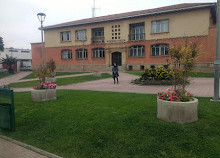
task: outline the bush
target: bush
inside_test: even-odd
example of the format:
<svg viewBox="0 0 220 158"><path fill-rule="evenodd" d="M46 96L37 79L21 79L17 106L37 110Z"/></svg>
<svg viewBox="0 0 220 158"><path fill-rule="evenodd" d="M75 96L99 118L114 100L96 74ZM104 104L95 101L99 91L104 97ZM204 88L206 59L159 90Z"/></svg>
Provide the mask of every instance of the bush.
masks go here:
<svg viewBox="0 0 220 158"><path fill-rule="evenodd" d="M156 68L158 69L151 69L153 68L147 69L146 68L143 74L142 74L140 78L132 81L132 83L146 85L144 84L157 85L170 85L174 84L173 79L174 74L172 70L168 68L160 67Z"/></svg>

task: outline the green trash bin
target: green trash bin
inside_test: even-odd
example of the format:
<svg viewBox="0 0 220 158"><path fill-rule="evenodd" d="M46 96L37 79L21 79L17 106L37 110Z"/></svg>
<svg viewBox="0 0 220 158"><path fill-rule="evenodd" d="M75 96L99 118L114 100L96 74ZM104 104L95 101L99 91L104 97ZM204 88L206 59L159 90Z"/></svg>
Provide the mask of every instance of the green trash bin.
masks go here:
<svg viewBox="0 0 220 158"><path fill-rule="evenodd" d="M5 89L0 89L0 128L4 130L10 130L14 131L15 129L15 123L14 106L14 99L13 90Z"/></svg>

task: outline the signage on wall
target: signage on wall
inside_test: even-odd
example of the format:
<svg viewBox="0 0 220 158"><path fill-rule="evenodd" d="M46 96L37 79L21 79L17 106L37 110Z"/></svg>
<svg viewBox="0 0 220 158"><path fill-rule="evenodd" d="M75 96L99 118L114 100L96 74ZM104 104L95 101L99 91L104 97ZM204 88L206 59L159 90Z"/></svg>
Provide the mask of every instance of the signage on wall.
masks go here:
<svg viewBox="0 0 220 158"><path fill-rule="evenodd" d="M108 40L107 43L118 43L125 42L125 39L122 39L118 40Z"/></svg>

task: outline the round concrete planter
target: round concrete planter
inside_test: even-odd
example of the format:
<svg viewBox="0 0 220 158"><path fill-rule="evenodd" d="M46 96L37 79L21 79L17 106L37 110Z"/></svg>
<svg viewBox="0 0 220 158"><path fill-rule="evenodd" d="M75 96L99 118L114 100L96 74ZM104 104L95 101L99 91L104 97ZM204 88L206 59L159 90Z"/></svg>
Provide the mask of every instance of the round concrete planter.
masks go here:
<svg viewBox="0 0 220 158"><path fill-rule="evenodd" d="M33 103L34 102L39 102L52 100L56 100L56 89L50 89L36 90L32 89L34 90L31 90L31 95Z"/></svg>
<svg viewBox="0 0 220 158"><path fill-rule="evenodd" d="M194 98L193 101L185 102L174 102L162 100L157 98L157 118L165 121L168 122L185 123L194 122L198 120L198 99Z"/></svg>
<svg viewBox="0 0 220 158"><path fill-rule="evenodd" d="M56 82L56 78L54 77L46 77L45 80L47 82L55 83Z"/></svg>

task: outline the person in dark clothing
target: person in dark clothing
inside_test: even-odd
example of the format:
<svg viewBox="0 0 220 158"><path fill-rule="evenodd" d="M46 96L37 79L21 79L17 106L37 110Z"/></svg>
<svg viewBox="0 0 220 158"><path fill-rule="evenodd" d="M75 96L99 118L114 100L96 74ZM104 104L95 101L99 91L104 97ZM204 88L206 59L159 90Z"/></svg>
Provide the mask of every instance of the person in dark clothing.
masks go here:
<svg viewBox="0 0 220 158"><path fill-rule="evenodd" d="M112 74L114 81L114 85L116 83L116 79L117 79L117 83L119 83L118 78L119 74L118 71L118 67L116 63L114 63L112 70Z"/></svg>

